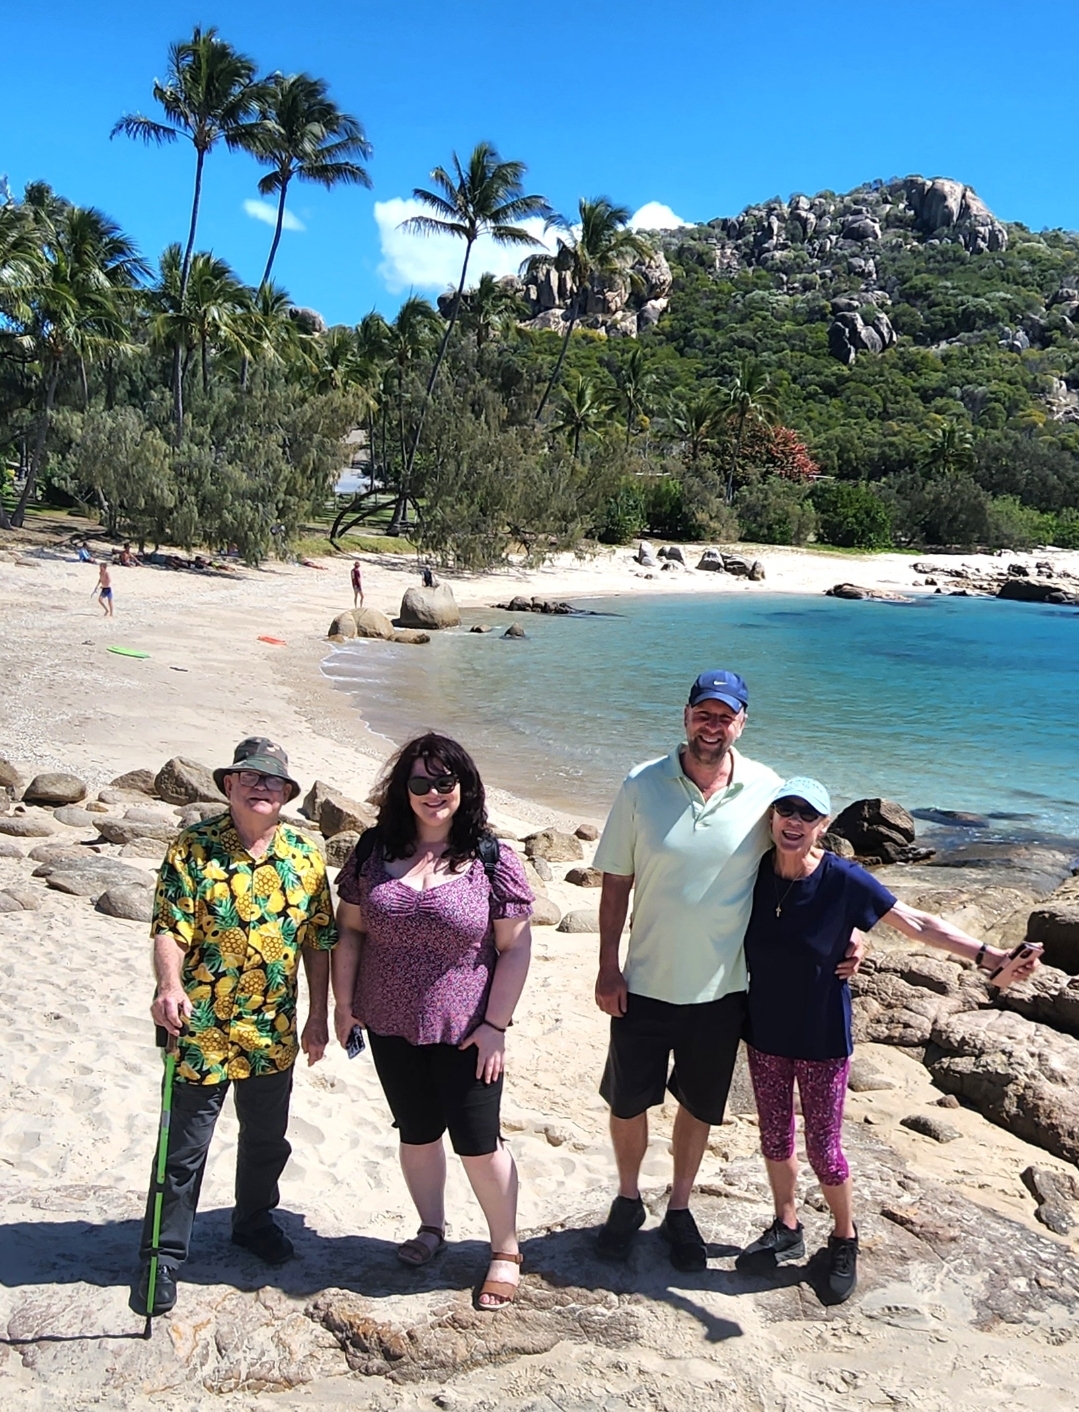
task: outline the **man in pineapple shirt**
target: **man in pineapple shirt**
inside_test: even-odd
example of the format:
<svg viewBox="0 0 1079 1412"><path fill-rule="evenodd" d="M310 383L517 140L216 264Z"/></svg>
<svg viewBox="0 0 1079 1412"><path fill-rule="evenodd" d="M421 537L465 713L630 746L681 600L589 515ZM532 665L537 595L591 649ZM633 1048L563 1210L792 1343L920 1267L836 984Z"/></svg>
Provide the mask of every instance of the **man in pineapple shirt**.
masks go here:
<svg viewBox="0 0 1079 1412"><path fill-rule="evenodd" d="M330 951L337 939L324 862L312 842L279 820L283 805L300 793L283 748L264 738L248 738L238 745L231 765L214 771L214 781L228 799L228 811L182 831L169 849L159 874L151 932L157 988L151 1011L155 1023L180 1038L173 1096L153 1314L168 1312L176 1300L176 1269L185 1261L208 1149L228 1088L233 1086L239 1127L232 1240L271 1265L281 1265L293 1255L292 1243L270 1215L279 1202L278 1180L292 1150L286 1138L293 1063L301 1047L312 1065L323 1057L328 1041L327 1010ZM152 1242L152 1202L147 1209L141 1246L142 1272L131 1306L144 1313ZM309 987L308 1017L298 1045L296 1031L298 961L301 954Z"/></svg>

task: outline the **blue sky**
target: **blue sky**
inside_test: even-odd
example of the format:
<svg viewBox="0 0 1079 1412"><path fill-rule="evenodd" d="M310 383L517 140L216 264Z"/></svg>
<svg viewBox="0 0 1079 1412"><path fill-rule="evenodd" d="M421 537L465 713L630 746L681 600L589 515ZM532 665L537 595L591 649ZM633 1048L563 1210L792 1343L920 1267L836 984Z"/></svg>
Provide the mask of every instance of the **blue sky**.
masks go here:
<svg viewBox="0 0 1079 1412"><path fill-rule="evenodd" d="M99 205L127 228L150 259L185 234L194 161L190 145L148 150L108 132L119 114L140 109L156 117L150 84L164 72L167 45L199 23L212 24L266 70L307 71L327 79L338 104L361 118L374 145L372 192L294 186L289 206L299 228L285 233L274 274L300 303L316 307L331 321L355 321L374 306L391 314L410 289L433 297L449 278L460 252L403 240L394 230L414 186L424 185L431 167L485 139L529 165L528 187L570 212L580 195L607 195L634 210L657 201L688 222L734 213L750 202L916 172L964 179L1005 219L1079 229L1073 62L1078 11L1074 0L1021 5L1014 0L819 0L812 2L581 0L568 9L502 0L335 0L208 0L201 4L112 0L15 4L0 7L0 168L15 190L40 177L77 203ZM247 210L260 172L250 160L219 150L209 160L198 244L229 260L249 282L261 274L272 230Z"/></svg>

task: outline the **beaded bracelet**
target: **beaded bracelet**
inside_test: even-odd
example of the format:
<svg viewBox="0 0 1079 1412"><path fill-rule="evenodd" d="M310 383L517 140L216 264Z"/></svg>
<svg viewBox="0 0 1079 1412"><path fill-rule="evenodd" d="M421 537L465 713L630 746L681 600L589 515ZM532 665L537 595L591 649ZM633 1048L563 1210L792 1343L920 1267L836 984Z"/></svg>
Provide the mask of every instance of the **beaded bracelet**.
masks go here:
<svg viewBox="0 0 1079 1412"><path fill-rule="evenodd" d="M506 1027L500 1027L494 1024L485 1017L482 1023L493 1029L500 1034L506 1034ZM512 1026L512 1018L508 1023Z"/></svg>

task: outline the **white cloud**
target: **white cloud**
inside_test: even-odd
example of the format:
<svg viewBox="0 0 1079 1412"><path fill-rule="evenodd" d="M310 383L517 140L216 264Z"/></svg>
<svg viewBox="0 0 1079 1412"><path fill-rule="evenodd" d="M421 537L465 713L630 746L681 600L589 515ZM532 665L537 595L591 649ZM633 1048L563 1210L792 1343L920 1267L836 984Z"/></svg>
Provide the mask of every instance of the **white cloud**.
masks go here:
<svg viewBox="0 0 1079 1412"><path fill-rule="evenodd" d="M378 226L382 256L378 271L390 293L399 293L411 288L441 291L457 285L464 249L462 241L450 235L425 236L400 229L401 223L414 216L428 214L426 208L415 199L397 197L374 203L374 216ZM499 245L490 237L482 236L473 247L468 274L470 284L486 272L501 276L517 273L522 260L544 248L555 250L554 233L544 234L544 221L539 218L530 218L517 223L541 243L534 247L519 245Z"/></svg>
<svg viewBox="0 0 1079 1412"><path fill-rule="evenodd" d="M277 225L277 206L263 200L247 199L243 203L243 209L248 216L272 227ZM283 230L301 232L306 229L305 225L293 214L286 208L282 223Z"/></svg>
<svg viewBox="0 0 1079 1412"><path fill-rule="evenodd" d="M629 222L630 228L635 231L666 230L681 228L690 224L673 212L669 206L656 201L652 201L643 205L634 213Z"/></svg>

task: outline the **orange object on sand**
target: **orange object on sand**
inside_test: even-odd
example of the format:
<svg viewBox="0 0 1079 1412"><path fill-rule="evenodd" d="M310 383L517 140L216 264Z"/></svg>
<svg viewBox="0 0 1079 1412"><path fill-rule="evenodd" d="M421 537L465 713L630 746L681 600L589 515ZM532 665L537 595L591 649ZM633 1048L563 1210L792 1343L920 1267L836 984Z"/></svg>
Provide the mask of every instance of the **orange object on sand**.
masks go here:
<svg viewBox="0 0 1079 1412"><path fill-rule="evenodd" d="M274 645L283 646L287 645L286 641L275 637L260 635L258 638L259 641Z"/></svg>

